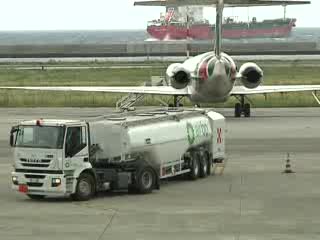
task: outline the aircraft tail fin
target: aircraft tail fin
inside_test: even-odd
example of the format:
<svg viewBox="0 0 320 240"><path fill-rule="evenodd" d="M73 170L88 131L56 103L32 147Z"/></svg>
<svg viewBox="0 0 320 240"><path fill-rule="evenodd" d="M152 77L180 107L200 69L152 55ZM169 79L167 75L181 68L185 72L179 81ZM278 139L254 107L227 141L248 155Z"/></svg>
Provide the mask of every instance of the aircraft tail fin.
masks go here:
<svg viewBox="0 0 320 240"><path fill-rule="evenodd" d="M221 55L222 36L222 27L223 15L223 11L224 5L223 0L218 0L218 4L216 6L216 15L215 34L215 41L214 48L215 54L218 59L220 59Z"/></svg>

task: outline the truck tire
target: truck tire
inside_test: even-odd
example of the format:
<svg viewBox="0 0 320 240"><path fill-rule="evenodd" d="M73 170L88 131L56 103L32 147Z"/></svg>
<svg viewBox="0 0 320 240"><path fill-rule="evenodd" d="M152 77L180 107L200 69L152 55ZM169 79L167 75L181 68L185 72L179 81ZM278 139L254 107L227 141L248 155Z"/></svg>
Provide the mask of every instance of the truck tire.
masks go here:
<svg viewBox="0 0 320 240"><path fill-rule="evenodd" d="M209 177L212 173L212 161L209 154L206 154L207 158L208 166L207 174Z"/></svg>
<svg viewBox="0 0 320 240"><path fill-rule="evenodd" d="M77 182L76 191L75 193L71 195L72 199L78 201L86 201L90 199L94 194L94 181L93 177L89 174L85 173L81 173L79 177Z"/></svg>
<svg viewBox="0 0 320 240"><path fill-rule="evenodd" d="M201 154L200 168L199 175L202 179L203 178L207 177L208 173L208 167L209 169L208 165L207 154L203 153L205 154Z"/></svg>
<svg viewBox="0 0 320 240"><path fill-rule="evenodd" d="M191 180L195 180L199 177L200 167L200 160L199 155L200 154L196 153L192 155L191 162L190 171L189 176Z"/></svg>
<svg viewBox="0 0 320 240"><path fill-rule="evenodd" d="M138 193L144 194L152 192L153 189L155 185L155 176L154 171L149 167L145 167L147 168L143 168L138 174L136 179L136 183L134 189L136 189Z"/></svg>
<svg viewBox="0 0 320 240"><path fill-rule="evenodd" d="M45 195L39 195L27 194L28 197L33 200L41 200L45 198Z"/></svg>
<svg viewBox="0 0 320 240"><path fill-rule="evenodd" d="M207 151L205 151L204 156L204 160L207 161L207 176L210 176L211 174L212 169L213 165L213 160L211 158L211 154Z"/></svg>
<svg viewBox="0 0 320 240"><path fill-rule="evenodd" d="M128 188L128 193L131 194L137 194L138 192L138 191L135 185L129 185Z"/></svg>

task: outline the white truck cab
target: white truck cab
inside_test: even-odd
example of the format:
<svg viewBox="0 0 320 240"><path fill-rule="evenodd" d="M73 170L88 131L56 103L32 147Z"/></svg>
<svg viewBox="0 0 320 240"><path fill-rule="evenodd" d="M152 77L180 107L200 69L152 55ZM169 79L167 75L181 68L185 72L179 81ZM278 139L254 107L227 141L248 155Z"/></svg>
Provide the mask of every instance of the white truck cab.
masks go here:
<svg viewBox="0 0 320 240"><path fill-rule="evenodd" d="M73 193L75 186L73 177L85 169L90 168L88 148L88 136L87 123L83 121L73 120L49 120L37 119L39 120L26 121L13 128L12 133L16 133L16 137L11 139L16 141L11 143L14 147L13 151L14 159L14 166L15 170L12 174L13 184L13 188L21 192L25 192L32 198L39 198L46 196L67 195Z"/></svg>

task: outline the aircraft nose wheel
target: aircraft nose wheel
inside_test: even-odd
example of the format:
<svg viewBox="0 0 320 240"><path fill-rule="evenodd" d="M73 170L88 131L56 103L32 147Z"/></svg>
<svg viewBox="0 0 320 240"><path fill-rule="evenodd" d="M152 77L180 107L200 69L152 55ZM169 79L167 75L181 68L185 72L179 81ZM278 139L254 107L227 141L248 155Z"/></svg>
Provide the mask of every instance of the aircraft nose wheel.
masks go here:
<svg viewBox="0 0 320 240"><path fill-rule="evenodd" d="M174 96L173 99L173 103L169 103L168 106L170 108L178 108L178 107L182 108L183 106L183 104L181 102L184 97L185 96Z"/></svg>
<svg viewBox="0 0 320 240"><path fill-rule="evenodd" d="M235 116L236 118L240 118L241 116L242 111L241 106L241 104L240 103L236 103L235 106Z"/></svg>
<svg viewBox="0 0 320 240"><path fill-rule="evenodd" d="M251 115L251 108L250 104L247 104L249 103L243 105L243 108L240 103L236 103L235 106L235 116L236 118L240 118L243 113L244 117L250 117Z"/></svg>
<svg viewBox="0 0 320 240"><path fill-rule="evenodd" d="M246 117L250 117L251 115L251 107L249 103L246 103L244 106L244 110L243 110L245 118Z"/></svg>
<svg viewBox="0 0 320 240"><path fill-rule="evenodd" d="M244 96L241 96L240 103L236 103L235 106L234 113L236 118L240 118L243 113L244 117L250 117L251 115L251 105L249 103L245 103L244 100Z"/></svg>

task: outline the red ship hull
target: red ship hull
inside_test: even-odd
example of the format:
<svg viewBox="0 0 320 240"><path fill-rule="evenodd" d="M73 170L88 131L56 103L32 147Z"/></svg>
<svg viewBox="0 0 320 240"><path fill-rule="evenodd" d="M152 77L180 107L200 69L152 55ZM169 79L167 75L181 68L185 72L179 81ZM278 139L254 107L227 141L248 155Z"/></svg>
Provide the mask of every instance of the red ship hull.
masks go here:
<svg viewBox="0 0 320 240"><path fill-rule="evenodd" d="M188 37L194 39L202 40L211 39L214 37L213 30L211 25L194 25L189 28Z"/></svg>
<svg viewBox="0 0 320 240"><path fill-rule="evenodd" d="M226 38L232 39L247 38L279 38L288 37L290 34L292 30L292 26L278 26L280 27L276 27L268 29L227 29L223 30L223 37Z"/></svg>
<svg viewBox="0 0 320 240"><path fill-rule="evenodd" d="M271 24L268 26L250 26L246 24L242 24L241 26L233 27L224 26L223 33L222 32L223 38L231 39L252 38L280 38L287 37L291 34L292 29L295 25L295 20L285 24ZM180 26L172 25L152 26L148 26L147 31L152 37L161 40L177 40L190 38L198 40L208 40L214 38L214 26L207 24L201 25L194 25L189 27L189 29L184 25Z"/></svg>
<svg viewBox="0 0 320 240"><path fill-rule="evenodd" d="M187 39L188 37L188 30L186 27L182 26L181 27L177 26L168 25L166 26L150 26L147 28L147 32L154 38L158 39L159 40L176 40Z"/></svg>

